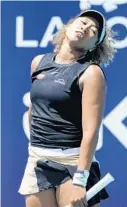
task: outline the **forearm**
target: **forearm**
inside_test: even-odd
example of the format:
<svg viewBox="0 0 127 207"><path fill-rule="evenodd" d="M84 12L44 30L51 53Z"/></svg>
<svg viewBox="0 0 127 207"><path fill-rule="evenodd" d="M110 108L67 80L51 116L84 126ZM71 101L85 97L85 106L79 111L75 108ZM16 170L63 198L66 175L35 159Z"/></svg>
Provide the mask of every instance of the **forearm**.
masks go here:
<svg viewBox="0 0 127 207"><path fill-rule="evenodd" d="M81 170L85 170L90 168L91 163L93 159L93 158L96 148L98 140L98 133L97 135L91 136L87 136L83 138L82 139L80 149L80 153L78 167L77 169Z"/></svg>

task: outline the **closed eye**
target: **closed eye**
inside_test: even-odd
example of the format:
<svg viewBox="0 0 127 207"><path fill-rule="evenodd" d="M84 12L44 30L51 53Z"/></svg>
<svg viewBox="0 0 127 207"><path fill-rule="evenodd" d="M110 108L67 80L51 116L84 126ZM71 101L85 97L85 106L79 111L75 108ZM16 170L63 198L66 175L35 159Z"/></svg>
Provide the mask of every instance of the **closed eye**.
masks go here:
<svg viewBox="0 0 127 207"><path fill-rule="evenodd" d="M81 21L85 26L87 23L83 21Z"/></svg>
<svg viewBox="0 0 127 207"><path fill-rule="evenodd" d="M97 30L91 29L94 35L98 34L97 33Z"/></svg>
<svg viewBox="0 0 127 207"><path fill-rule="evenodd" d="M92 30L95 35L96 33L96 31Z"/></svg>

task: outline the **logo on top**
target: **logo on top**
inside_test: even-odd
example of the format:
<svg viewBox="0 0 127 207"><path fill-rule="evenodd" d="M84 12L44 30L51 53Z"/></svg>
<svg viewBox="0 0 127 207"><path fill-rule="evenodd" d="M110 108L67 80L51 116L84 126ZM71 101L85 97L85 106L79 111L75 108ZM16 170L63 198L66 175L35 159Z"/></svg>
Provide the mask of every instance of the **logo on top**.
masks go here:
<svg viewBox="0 0 127 207"><path fill-rule="evenodd" d="M111 12L117 9L119 5L126 4L127 4L127 0L80 0L79 6L81 11L82 10L91 9L92 4L94 6L102 6L104 8L105 12Z"/></svg>

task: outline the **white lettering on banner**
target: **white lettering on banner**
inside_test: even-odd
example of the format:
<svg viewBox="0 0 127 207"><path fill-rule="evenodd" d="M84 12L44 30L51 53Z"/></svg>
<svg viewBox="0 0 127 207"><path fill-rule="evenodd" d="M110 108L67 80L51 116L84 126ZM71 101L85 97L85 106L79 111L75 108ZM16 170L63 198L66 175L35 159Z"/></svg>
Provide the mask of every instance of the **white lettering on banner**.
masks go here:
<svg viewBox="0 0 127 207"><path fill-rule="evenodd" d="M16 47L37 47L38 45L38 41L36 40L24 40L24 17L20 16L16 17Z"/></svg>
<svg viewBox="0 0 127 207"><path fill-rule="evenodd" d="M123 147L127 149L127 128L123 123L122 121L127 117L127 112L126 108L127 104L127 97L125 97L108 115L104 118L100 128L99 135L99 139L96 150L100 150L102 148L103 144L103 126L106 126L115 137L122 145ZM30 138L29 123L28 112L29 111L26 111L23 116L23 128L26 135L29 140ZM23 102L26 107L29 107L31 102L30 101L30 93L28 92L24 95L23 100Z"/></svg>
<svg viewBox="0 0 127 207"><path fill-rule="evenodd" d="M56 16L52 17L42 38L40 43L36 40L24 40L24 35L23 37L24 31L24 17L18 16L20 17L16 17L16 47L34 47L32 48L38 47L38 46L43 48L48 46L49 43L52 39L54 34L53 33L56 27L57 31L58 30L62 28L63 24L63 23L60 17L58 16ZM111 17L107 22L107 23L111 28L116 25L119 24L123 25L127 30L127 18L125 17L117 16L115 17ZM127 37L126 37L122 40L115 40L115 47L119 49L127 47Z"/></svg>
<svg viewBox="0 0 127 207"><path fill-rule="evenodd" d="M95 6L100 6L102 5L106 12L111 12L117 9L119 5L126 4L127 2L127 0L80 0L79 6L81 10L90 9L92 5Z"/></svg>
<svg viewBox="0 0 127 207"><path fill-rule="evenodd" d="M112 28L114 25L120 24L123 25L127 30L127 18L122 16L118 16L110 18L107 22L108 26ZM127 35L124 40L119 40L119 41L117 40L116 39L114 44L116 48L121 49L127 47Z"/></svg>
<svg viewBox="0 0 127 207"><path fill-rule="evenodd" d="M40 43L40 46L39 43L37 40L24 40L24 18L23 16L19 16L17 17L16 18L16 47L31 47L35 48L39 46L42 47L47 47L49 43L53 38L53 33L56 27L57 31L58 30L62 28L63 24L61 18L58 16L56 16L52 17L45 32L43 37Z"/></svg>
<svg viewBox="0 0 127 207"><path fill-rule="evenodd" d="M53 33L55 28L57 28L57 30L60 30L63 26L63 24L61 18L59 16L56 16L52 17L50 22L49 23L44 35L40 43L40 47L47 47L50 41L52 41L53 37Z"/></svg>
<svg viewBox="0 0 127 207"><path fill-rule="evenodd" d="M127 149L127 125L126 127L123 123L123 121L127 116L127 96L110 112L104 119L104 124L122 145Z"/></svg>

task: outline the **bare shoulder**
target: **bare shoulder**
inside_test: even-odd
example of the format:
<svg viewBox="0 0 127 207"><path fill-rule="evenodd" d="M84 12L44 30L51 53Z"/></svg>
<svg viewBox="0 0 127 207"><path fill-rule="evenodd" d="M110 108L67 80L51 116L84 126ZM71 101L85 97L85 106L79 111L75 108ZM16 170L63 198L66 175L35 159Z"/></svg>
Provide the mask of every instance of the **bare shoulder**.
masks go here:
<svg viewBox="0 0 127 207"><path fill-rule="evenodd" d="M34 57L31 63L31 76L32 74L36 69L38 65L42 58L43 58L44 54L40 55L38 55Z"/></svg>
<svg viewBox="0 0 127 207"><path fill-rule="evenodd" d="M102 85L105 89L106 83L106 82L104 74L101 68L102 67L100 67L97 65L93 64L89 66L82 74L79 79L79 85L82 90L83 88L83 86L88 83L96 86L101 86L102 88Z"/></svg>

